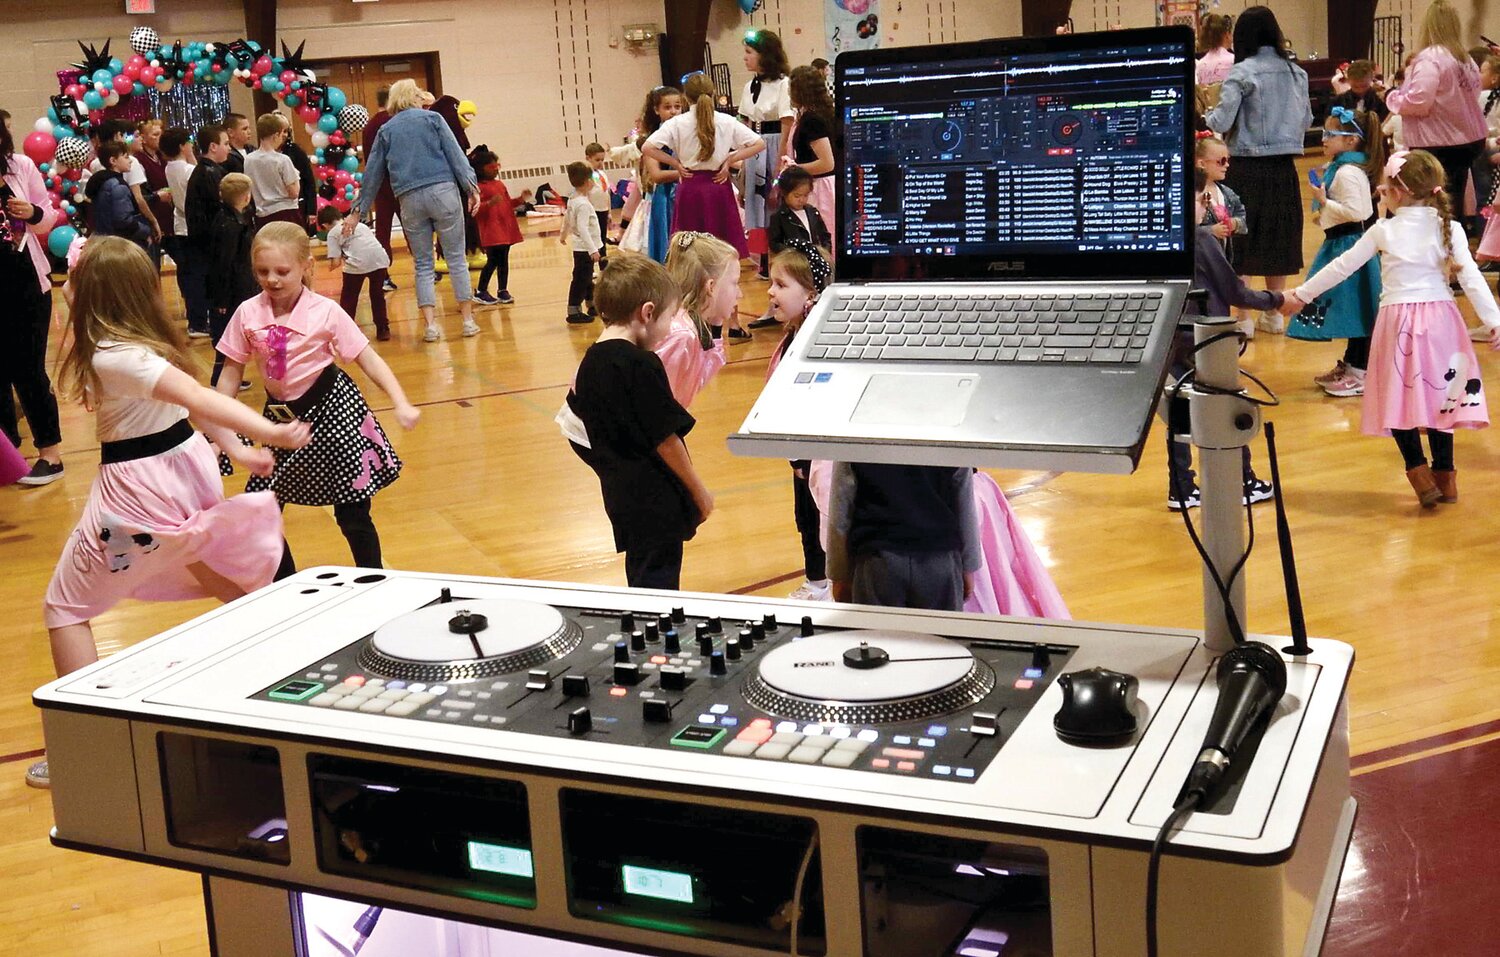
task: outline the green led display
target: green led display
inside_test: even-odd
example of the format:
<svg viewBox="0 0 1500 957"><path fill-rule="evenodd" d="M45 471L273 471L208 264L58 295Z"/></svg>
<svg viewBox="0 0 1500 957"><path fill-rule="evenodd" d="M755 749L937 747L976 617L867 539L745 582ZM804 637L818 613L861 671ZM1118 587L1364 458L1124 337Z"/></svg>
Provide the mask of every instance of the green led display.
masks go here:
<svg viewBox="0 0 1500 957"><path fill-rule="evenodd" d="M533 856L530 851L522 848L472 841L467 842L469 867L473 870L524 878L534 878Z"/></svg>
<svg viewBox="0 0 1500 957"><path fill-rule="evenodd" d="M687 904L694 903L693 880L690 874L628 865L621 865L624 890L630 894Z"/></svg>

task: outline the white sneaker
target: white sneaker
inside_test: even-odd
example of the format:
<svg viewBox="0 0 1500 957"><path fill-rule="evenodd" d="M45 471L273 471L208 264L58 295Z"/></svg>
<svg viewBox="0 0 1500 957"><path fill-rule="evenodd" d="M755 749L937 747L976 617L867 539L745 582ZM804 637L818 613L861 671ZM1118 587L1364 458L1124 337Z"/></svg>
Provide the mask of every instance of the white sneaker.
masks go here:
<svg viewBox="0 0 1500 957"><path fill-rule="evenodd" d="M50 774L48 761L44 759L31 765L27 770L25 776L25 783L32 787L46 789L50 789Z"/></svg>
<svg viewBox="0 0 1500 957"><path fill-rule="evenodd" d="M807 580L787 597L793 599L811 601L831 601L831 582L827 579L817 581Z"/></svg>
<svg viewBox="0 0 1500 957"><path fill-rule="evenodd" d="M1248 317L1236 322L1236 328L1239 334L1243 336L1246 340L1254 340L1256 331L1256 322L1254 318Z"/></svg>
<svg viewBox="0 0 1500 957"><path fill-rule="evenodd" d="M1284 334L1286 325L1284 317L1278 312L1266 311L1261 313L1255 324L1259 330L1272 334Z"/></svg>
<svg viewBox="0 0 1500 957"><path fill-rule="evenodd" d="M480 330L480 326L472 319L466 319L463 324L462 333L464 337L471 337L479 334Z"/></svg>
<svg viewBox="0 0 1500 957"><path fill-rule="evenodd" d="M423 336L423 341L429 343L437 341L441 338L441 332L440 328L437 324L433 324L426 327Z"/></svg>

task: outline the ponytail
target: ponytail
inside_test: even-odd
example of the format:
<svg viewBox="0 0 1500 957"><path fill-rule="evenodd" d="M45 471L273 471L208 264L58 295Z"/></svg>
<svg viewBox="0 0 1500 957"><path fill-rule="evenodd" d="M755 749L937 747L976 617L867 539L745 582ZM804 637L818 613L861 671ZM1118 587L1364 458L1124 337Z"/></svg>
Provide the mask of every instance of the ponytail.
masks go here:
<svg viewBox="0 0 1500 957"><path fill-rule="evenodd" d="M684 96L692 103L700 149L697 161L702 162L710 159L715 151L716 144L715 131L716 111L714 105L716 90L712 80L704 73L698 72L688 76L684 86Z"/></svg>
<svg viewBox="0 0 1500 957"><path fill-rule="evenodd" d="M1362 167L1372 184L1379 183L1388 158L1388 149L1381 127L1380 117L1372 111L1355 111L1354 118L1360 130L1367 131L1369 135L1362 137L1362 148L1367 158Z"/></svg>

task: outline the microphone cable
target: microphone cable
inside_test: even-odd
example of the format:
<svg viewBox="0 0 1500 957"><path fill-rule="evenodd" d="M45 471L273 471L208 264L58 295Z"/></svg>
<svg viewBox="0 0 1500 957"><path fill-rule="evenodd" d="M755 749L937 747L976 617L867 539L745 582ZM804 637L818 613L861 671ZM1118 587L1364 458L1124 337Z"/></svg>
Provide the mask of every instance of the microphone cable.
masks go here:
<svg viewBox="0 0 1500 957"><path fill-rule="evenodd" d="M1187 815L1197 810L1203 801L1204 795L1200 790L1192 790L1180 800L1166 820L1154 840L1149 859L1146 892L1146 917L1147 957L1158 957L1157 917L1161 858L1164 848L1172 833Z"/></svg>

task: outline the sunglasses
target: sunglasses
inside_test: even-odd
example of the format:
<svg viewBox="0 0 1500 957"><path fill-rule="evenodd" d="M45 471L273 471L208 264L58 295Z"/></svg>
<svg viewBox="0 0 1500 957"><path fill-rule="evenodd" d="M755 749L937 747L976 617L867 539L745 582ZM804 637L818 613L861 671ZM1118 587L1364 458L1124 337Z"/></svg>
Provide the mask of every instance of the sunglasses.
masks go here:
<svg viewBox="0 0 1500 957"><path fill-rule="evenodd" d="M1229 165L1230 159L1228 156L1210 160L1203 161L1210 165L1225 166Z"/></svg>
<svg viewBox="0 0 1500 957"><path fill-rule="evenodd" d="M1336 138L1354 138L1359 135L1351 132L1330 130L1325 129L1321 132L1321 136L1324 141Z"/></svg>

